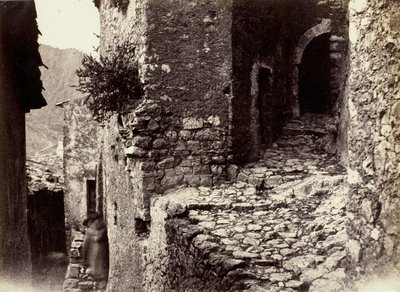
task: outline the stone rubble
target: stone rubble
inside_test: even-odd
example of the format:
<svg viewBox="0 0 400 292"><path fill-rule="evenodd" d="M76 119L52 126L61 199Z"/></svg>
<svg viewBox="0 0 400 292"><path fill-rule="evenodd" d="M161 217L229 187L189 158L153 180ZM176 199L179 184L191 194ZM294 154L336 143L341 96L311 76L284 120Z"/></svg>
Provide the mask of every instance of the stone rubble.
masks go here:
<svg viewBox="0 0 400 292"><path fill-rule="evenodd" d="M27 160L26 167L27 176L28 180L28 194L31 195L40 190L47 190L56 192L63 190L64 179L62 172L62 160L59 156L55 155L44 155L42 156L38 156Z"/></svg>

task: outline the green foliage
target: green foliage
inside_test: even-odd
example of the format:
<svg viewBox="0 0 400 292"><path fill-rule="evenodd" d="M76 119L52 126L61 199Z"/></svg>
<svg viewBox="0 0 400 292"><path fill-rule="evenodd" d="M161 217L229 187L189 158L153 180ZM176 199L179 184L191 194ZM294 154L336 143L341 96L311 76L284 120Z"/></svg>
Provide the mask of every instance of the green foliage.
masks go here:
<svg viewBox="0 0 400 292"><path fill-rule="evenodd" d="M142 85L139 78L137 65L133 62L134 58L134 49L130 43L125 43L117 47L115 51L111 52L105 56L101 56L99 60L90 55L85 55L82 61L82 67L76 71L79 78L78 90L86 95L85 103L97 121L102 121L108 118L111 114L120 112L128 105L142 97L143 93Z"/></svg>

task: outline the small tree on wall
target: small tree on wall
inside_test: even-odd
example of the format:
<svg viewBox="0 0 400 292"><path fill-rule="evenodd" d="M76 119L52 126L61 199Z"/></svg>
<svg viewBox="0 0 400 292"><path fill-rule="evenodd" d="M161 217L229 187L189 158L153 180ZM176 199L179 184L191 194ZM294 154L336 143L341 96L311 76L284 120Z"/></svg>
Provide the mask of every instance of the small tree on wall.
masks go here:
<svg viewBox="0 0 400 292"><path fill-rule="evenodd" d="M76 71L79 78L78 90L86 95L84 102L88 107L96 120L100 122L108 118L114 113L121 112L127 104L139 99L143 96L143 92L142 85L139 78L137 64L133 61L135 49L130 43L124 43L105 56L101 56L99 60L90 55L85 55L82 61L82 67Z"/></svg>

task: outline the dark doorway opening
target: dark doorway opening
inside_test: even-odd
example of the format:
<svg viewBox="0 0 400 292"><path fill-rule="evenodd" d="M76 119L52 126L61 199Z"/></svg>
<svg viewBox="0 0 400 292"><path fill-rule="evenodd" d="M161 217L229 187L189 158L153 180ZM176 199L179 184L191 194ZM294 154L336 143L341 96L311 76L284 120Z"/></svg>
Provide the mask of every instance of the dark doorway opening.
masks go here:
<svg viewBox="0 0 400 292"><path fill-rule="evenodd" d="M90 179L89 178L86 182L86 186L87 206L87 217L89 217L89 215L95 213L96 211L96 180Z"/></svg>
<svg viewBox="0 0 400 292"><path fill-rule="evenodd" d="M257 106L259 113L259 121L260 137L261 143L266 147L271 147L273 142L275 141L279 133L279 129L278 116L279 111L277 107L277 102L274 98L273 91L273 79L272 70L266 67L260 67L258 74L258 89Z"/></svg>
<svg viewBox="0 0 400 292"><path fill-rule="evenodd" d="M329 83L330 71L329 48L329 34L324 34L313 39L306 48L303 54L302 61L299 67L299 98L300 112L301 114L308 113L315 113L324 114L329 112L330 108L330 88Z"/></svg>
<svg viewBox="0 0 400 292"><path fill-rule="evenodd" d="M66 247L65 221L64 208L64 196L63 191L58 191L40 190L28 196L28 229L31 247L33 281L35 285L53 288L55 292L61 289L65 274L67 264Z"/></svg>

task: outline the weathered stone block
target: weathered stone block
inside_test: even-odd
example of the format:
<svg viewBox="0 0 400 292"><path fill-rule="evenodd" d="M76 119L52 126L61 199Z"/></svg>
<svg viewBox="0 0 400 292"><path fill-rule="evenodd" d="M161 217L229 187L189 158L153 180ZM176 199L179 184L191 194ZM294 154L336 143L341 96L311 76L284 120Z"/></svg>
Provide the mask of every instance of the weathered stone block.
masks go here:
<svg viewBox="0 0 400 292"><path fill-rule="evenodd" d="M205 186L211 187L213 184L213 179L212 175L199 175L200 179L200 185Z"/></svg>
<svg viewBox="0 0 400 292"><path fill-rule="evenodd" d="M90 290L94 288L94 282L92 281L82 281L84 282L79 282L78 287L79 289L86 290Z"/></svg>
<svg viewBox="0 0 400 292"><path fill-rule="evenodd" d="M185 150L187 149L186 144L184 141L178 141L176 145L176 146L175 150L182 151L180 150Z"/></svg>
<svg viewBox="0 0 400 292"><path fill-rule="evenodd" d="M178 137L178 135L176 131L168 131L165 133L166 137L167 137L171 140L173 141L177 139Z"/></svg>
<svg viewBox="0 0 400 292"><path fill-rule="evenodd" d="M160 125L153 119L151 119L148 124L148 126L147 126L149 130L154 131L158 129L159 127L160 129Z"/></svg>
<svg viewBox="0 0 400 292"><path fill-rule="evenodd" d="M164 188L168 188L176 186L182 183L183 181L183 176L181 175L177 175L174 169L167 169L166 171L165 169L165 174L161 182Z"/></svg>
<svg viewBox="0 0 400 292"><path fill-rule="evenodd" d="M66 279L63 284L63 288L64 290L67 289L73 289L78 288L78 286L79 280L77 279Z"/></svg>
<svg viewBox="0 0 400 292"><path fill-rule="evenodd" d="M81 265L75 264L70 264L67 269L66 276L64 277L69 278L79 278L80 273Z"/></svg>
<svg viewBox="0 0 400 292"><path fill-rule="evenodd" d="M191 186L198 186L200 183L200 176L196 175L186 175L185 177L185 181Z"/></svg>
<svg viewBox="0 0 400 292"><path fill-rule="evenodd" d="M146 171L154 171L155 169L156 163L151 161L144 161L141 165L141 170Z"/></svg>
<svg viewBox="0 0 400 292"><path fill-rule="evenodd" d="M145 156L147 152L143 149L139 147L136 146L132 146L125 149L125 155L133 157L141 158Z"/></svg>
<svg viewBox="0 0 400 292"><path fill-rule="evenodd" d="M211 172L210 166L208 165L200 165L198 166L194 166L193 169L193 173L196 174L210 174Z"/></svg>
<svg viewBox="0 0 400 292"><path fill-rule="evenodd" d="M179 166L175 168L175 170L177 175L183 175L192 174L193 172L193 168L189 166Z"/></svg>
<svg viewBox="0 0 400 292"><path fill-rule="evenodd" d="M183 131L180 131L179 135L183 140L187 140L191 139L192 135L191 131L185 130L181 130Z"/></svg>
<svg viewBox="0 0 400 292"><path fill-rule="evenodd" d="M160 161L157 165L159 169L164 169L171 168L176 165L174 164L176 163L174 158L172 157L168 157L170 158L166 158Z"/></svg>
<svg viewBox="0 0 400 292"><path fill-rule="evenodd" d="M80 241L74 240L71 244L71 248L77 248L77 249L81 247L83 243L84 242Z"/></svg>
<svg viewBox="0 0 400 292"><path fill-rule="evenodd" d="M79 257L81 256L80 253L79 249L73 248L71 248L69 252L70 257L73 258Z"/></svg>
<svg viewBox="0 0 400 292"><path fill-rule="evenodd" d="M195 141L191 140L187 142L187 149L191 151L195 150L199 150L200 148L200 143L199 141Z"/></svg>
<svg viewBox="0 0 400 292"><path fill-rule="evenodd" d="M226 172L227 170L228 179L233 181L236 180L237 176L238 176L238 172L239 170L237 166L233 164L232 164L228 166Z"/></svg>
<svg viewBox="0 0 400 292"><path fill-rule="evenodd" d="M219 175L223 173L223 169L222 166L218 165L212 165L211 168L211 172L214 174Z"/></svg>
<svg viewBox="0 0 400 292"><path fill-rule="evenodd" d="M195 137L197 140L210 141L217 140L221 137L219 137L219 132L212 129L207 128L207 129L200 130L196 132Z"/></svg>
<svg viewBox="0 0 400 292"><path fill-rule="evenodd" d="M353 262L358 263L360 259L361 247L360 243L356 240L349 240L349 242L347 244L347 249L350 256Z"/></svg>
<svg viewBox="0 0 400 292"><path fill-rule="evenodd" d="M151 137L143 136L135 136L132 141L132 143L133 145L144 149L148 149L150 147L151 143Z"/></svg>
<svg viewBox="0 0 400 292"><path fill-rule="evenodd" d="M148 115L152 116L156 116L160 115L161 111L161 107L158 104L151 100L145 100L143 103L136 108L135 113L138 116L144 116Z"/></svg>
<svg viewBox="0 0 400 292"><path fill-rule="evenodd" d="M168 218L173 218L179 215L184 213L187 209L187 205L181 202L169 202L167 212Z"/></svg>
<svg viewBox="0 0 400 292"><path fill-rule="evenodd" d="M207 118L208 123L209 123L215 126L219 126L221 124L219 116L211 116Z"/></svg>
<svg viewBox="0 0 400 292"><path fill-rule="evenodd" d="M203 119L202 118L198 118L188 117L187 118L183 118L182 125L183 123L183 129L189 130L198 129L202 128L204 123Z"/></svg>
<svg viewBox="0 0 400 292"><path fill-rule="evenodd" d="M365 11L368 7L368 0L352 0L354 1L350 1L349 8L354 11L358 13L361 13Z"/></svg>
<svg viewBox="0 0 400 292"><path fill-rule="evenodd" d="M156 149L160 149L164 148L168 146L168 142L165 139L159 138L153 141L153 148Z"/></svg>
<svg viewBox="0 0 400 292"><path fill-rule="evenodd" d="M154 177L144 177L143 180L143 189L146 190L154 190L155 188L155 182Z"/></svg>
<svg viewBox="0 0 400 292"><path fill-rule="evenodd" d="M196 166L201 164L201 159L200 157L192 156L188 156L185 160L184 158L180 164L180 166Z"/></svg>

